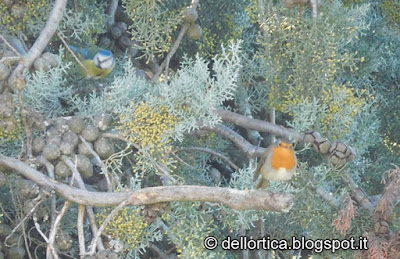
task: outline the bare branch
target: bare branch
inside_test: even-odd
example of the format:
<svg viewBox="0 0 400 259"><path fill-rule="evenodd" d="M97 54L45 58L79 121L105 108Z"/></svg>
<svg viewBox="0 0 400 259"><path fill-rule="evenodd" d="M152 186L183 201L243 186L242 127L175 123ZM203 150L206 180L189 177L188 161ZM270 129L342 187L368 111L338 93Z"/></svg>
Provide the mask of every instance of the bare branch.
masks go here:
<svg viewBox="0 0 400 259"><path fill-rule="evenodd" d="M272 193L268 191L254 190L239 190L228 188L200 186L163 186L146 188L131 192L116 193L106 192L91 192L72 187L62 183L53 180L42 174L19 160L0 155L0 164L13 169L18 173L42 186L52 188L60 195L68 200L82 205L101 206L114 206L128 199L130 205L142 205L174 201L199 201L220 203L237 210L246 210L250 209L276 211L277 212L286 212L292 207L294 195L285 193Z"/></svg>
<svg viewBox="0 0 400 259"><path fill-rule="evenodd" d="M46 235L41 231L39 223L37 222L37 218L35 214L36 213L35 211L33 218L34 223L35 227L38 232L42 237L45 241L47 243L49 243L49 241Z"/></svg>
<svg viewBox="0 0 400 259"><path fill-rule="evenodd" d="M60 212L51 228L49 236L49 242L47 248L47 254L46 258L48 259L52 258L52 257L57 259L59 257L58 256L54 248L54 244L56 237L57 232L60 224L63 217L67 212L72 203L73 202L66 200L68 201L65 201L64 205Z"/></svg>
<svg viewBox="0 0 400 259"><path fill-rule="evenodd" d="M102 170L106 171L103 162L99 156L92 148L84 138L80 135L79 134L79 139L83 142L89 152L93 155L95 159L102 169ZM108 174L106 172L104 175L106 179L107 183L107 189L109 192L112 191L112 186L110 178Z"/></svg>
<svg viewBox="0 0 400 259"><path fill-rule="evenodd" d="M240 150L241 151L249 157L260 157L264 154L266 150L265 148L257 147L253 145L245 139L242 136L226 126L225 126L221 124L219 125L214 126L216 127L202 127L201 129L216 133L228 139L236 145Z"/></svg>
<svg viewBox="0 0 400 259"><path fill-rule="evenodd" d="M32 157L32 132L27 122L26 117L26 111L24 107L24 104L22 94L22 90L18 90L18 97L20 108L20 115L24 126L26 138L26 154L28 157Z"/></svg>
<svg viewBox="0 0 400 259"><path fill-rule="evenodd" d="M166 67L168 68L170 60L177 50L184 36L190 25L188 24L184 24L184 25L181 29L177 38L171 47L166 57L154 75L151 80L152 83L156 82L163 71ZM200 1L196 0L192 0L191 7L193 8L197 8L198 2Z"/></svg>
<svg viewBox="0 0 400 259"><path fill-rule="evenodd" d="M91 243L91 250L89 254L92 255L94 255L96 248L97 241L101 234L104 230L108 224L114 217L119 211L129 204L129 200L128 199L122 202L115 208L113 210L107 217L103 222L102 224L96 233L95 233Z"/></svg>
<svg viewBox="0 0 400 259"><path fill-rule="evenodd" d="M294 131L272 123L256 119L252 119L242 115L226 110L218 110L214 112L221 117L223 121L229 122L247 129L251 129L256 130L262 132L267 132L272 134L278 136L284 137L290 139L297 139L301 140L300 134Z"/></svg>
<svg viewBox="0 0 400 259"><path fill-rule="evenodd" d="M24 227L23 225L25 222L36 209L45 199L42 198L40 194L39 195L39 196L34 199L33 202L36 202L32 209L28 212L22 220L15 226L11 232L5 239L4 243L7 247L8 246L7 242L10 237L18 230L20 226Z"/></svg>
<svg viewBox="0 0 400 259"><path fill-rule="evenodd" d="M344 176L342 177L342 181L351 188L350 192L352 195L355 201L362 207L371 213L373 213L374 209L374 208L371 202L366 194L354 181L347 172L344 172Z"/></svg>
<svg viewBox="0 0 400 259"><path fill-rule="evenodd" d="M45 166L49 176L51 179L55 179L54 170L54 166L43 156L39 156L36 158L39 163ZM54 193L51 193L51 202L50 206L51 216L50 214L51 221L51 225L53 225L55 220L56 214L56 197Z"/></svg>
<svg viewBox="0 0 400 259"><path fill-rule="evenodd" d="M36 59L41 56L42 53L48 44L55 33L61 20L63 16L63 12L67 2L67 0L56 0L53 8L50 14L45 27L41 32L34 44L17 66L14 70L9 78L9 86L13 87L17 80L24 80L23 73L24 69L29 69L33 64Z"/></svg>
<svg viewBox="0 0 400 259"><path fill-rule="evenodd" d="M151 249L157 253L159 257L159 258L163 259L167 259L169 258L159 247L154 244L155 243L150 242L149 245L150 249Z"/></svg>
<svg viewBox="0 0 400 259"><path fill-rule="evenodd" d="M110 16L110 24L107 26L109 27L115 23L115 15L118 5L118 0L109 0L109 1L106 13Z"/></svg>
<svg viewBox="0 0 400 259"><path fill-rule="evenodd" d="M21 53L14 48L7 40L2 34L0 34L0 38L14 53L18 56L18 60L21 56Z"/></svg>
<svg viewBox="0 0 400 259"><path fill-rule="evenodd" d="M77 169L76 164L72 162L70 158L66 156L62 156L61 158L64 163L69 167L71 171L74 171L75 175L75 181L80 189L86 190L86 188L82 178L80 174ZM95 219L95 214L94 216L93 208L90 206L86 206L87 215L89 219L91 229L93 234L97 233L98 229ZM99 248L99 250L103 250L105 249L101 238L99 238L97 244Z"/></svg>
<svg viewBox="0 0 400 259"><path fill-rule="evenodd" d="M79 249L79 253L80 255L84 255L86 253L85 246L85 242L83 224L85 212L85 206L83 205L79 205L78 208L78 212L77 227L78 231Z"/></svg>

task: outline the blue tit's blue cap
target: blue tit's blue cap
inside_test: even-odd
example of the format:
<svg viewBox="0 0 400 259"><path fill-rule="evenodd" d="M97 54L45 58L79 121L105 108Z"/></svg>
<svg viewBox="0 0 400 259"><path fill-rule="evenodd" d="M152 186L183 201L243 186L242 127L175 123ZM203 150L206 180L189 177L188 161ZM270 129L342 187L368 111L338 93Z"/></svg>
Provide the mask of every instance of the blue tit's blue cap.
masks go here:
<svg viewBox="0 0 400 259"><path fill-rule="evenodd" d="M113 55L111 51L103 49L98 52L103 56L104 56L108 57Z"/></svg>

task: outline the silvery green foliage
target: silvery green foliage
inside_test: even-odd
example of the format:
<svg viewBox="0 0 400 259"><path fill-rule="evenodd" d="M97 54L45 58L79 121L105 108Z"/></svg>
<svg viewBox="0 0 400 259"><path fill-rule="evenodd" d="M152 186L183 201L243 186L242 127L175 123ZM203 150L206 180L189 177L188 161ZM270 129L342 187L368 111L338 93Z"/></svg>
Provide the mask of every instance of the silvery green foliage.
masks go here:
<svg viewBox="0 0 400 259"><path fill-rule="evenodd" d="M266 101L268 96L268 90L265 86L266 83L264 78L267 71L267 67L264 59L257 57L251 57L250 54L253 50L247 50L247 52L243 52L241 56L241 62L243 65L240 71L239 77L239 81L240 87L238 87L235 98L235 102L240 109L242 114L246 114L248 109L250 109L251 113L257 112L267 105Z"/></svg>
<svg viewBox="0 0 400 259"><path fill-rule="evenodd" d="M221 218L221 222L223 226L228 228L232 232L237 232L244 227L245 229L249 229L255 227L254 222L260 219L257 211L253 210L234 210L223 205L218 204L219 210L225 216ZM231 177L231 181L229 183L229 187L234 189L245 190L251 190L255 188L255 183L253 180L253 174L256 168L257 164L251 163L249 167L241 169L237 172L233 173Z"/></svg>
<svg viewBox="0 0 400 259"><path fill-rule="evenodd" d="M126 113L131 109L129 104L140 102L152 87L152 86L143 79L136 76L136 70L129 59L124 60L118 60L117 63L122 62L124 63L121 74L116 74L109 86L99 93L94 92L83 98L76 96L71 96L71 104L77 111L77 115L91 115L101 113L109 113L117 117L122 113Z"/></svg>
<svg viewBox="0 0 400 259"><path fill-rule="evenodd" d="M13 141L11 141L4 139L0 139L0 154L11 157L17 157L21 151L22 141L22 139L17 139Z"/></svg>
<svg viewBox="0 0 400 259"><path fill-rule="evenodd" d="M204 126L214 126L220 122L219 117L212 112L221 107L224 101L233 100L237 86L236 84L241 66L240 57L241 52L240 47L241 42L231 42L227 48L222 47L222 53L213 59L212 73L208 67L209 63L197 55L195 59L190 59L186 58L182 63L181 69L172 77L170 82L164 82L158 86L159 96L149 99L149 103L156 107L162 106L166 106L172 115L179 119L179 123L170 137L181 140L184 132L189 132L200 127L198 123L200 120Z"/></svg>
<svg viewBox="0 0 400 259"><path fill-rule="evenodd" d="M96 35L100 34L105 32L107 19L110 19L105 13L105 3L94 0L87 0L85 1L80 1L79 10L66 8L64 12L63 17L58 28L59 33L65 38L69 38L69 44L71 41L76 42L81 42L86 45L78 47L87 47L95 45Z"/></svg>
<svg viewBox="0 0 400 259"><path fill-rule="evenodd" d="M91 31L86 28L94 28L96 25L92 19L87 15L84 14L80 12L76 13L73 10L69 9L65 10L65 14L63 15L63 19L59 27L60 32L64 35L68 35L69 37L80 41L84 35L89 36L88 33ZM70 31L72 33L67 33Z"/></svg>
<svg viewBox="0 0 400 259"><path fill-rule="evenodd" d="M213 213L214 210L209 203L191 202L171 202L171 210L173 211L165 221L169 228L167 235L171 242L177 246L178 251L181 250L181 258L224 258L225 252L221 253L220 251L206 250L203 244L204 240L207 236L214 236L220 231L218 225L214 222Z"/></svg>
<svg viewBox="0 0 400 259"><path fill-rule="evenodd" d="M352 142L352 146L355 150L357 154L355 161L360 157L368 153L368 148L373 146L382 141L380 135L379 131L380 127L380 119L377 113L376 101L372 101L365 104L361 109L362 110L355 118L351 126L350 131L352 133L347 136L346 141Z"/></svg>
<svg viewBox="0 0 400 259"><path fill-rule="evenodd" d="M135 249L131 249L126 255L125 253L123 258L140 258L140 254L141 256L151 244L149 243L162 241L163 237L163 233L159 230L156 224L150 224L148 227L147 231L144 232L141 237L140 243L139 243L137 248ZM138 209L139 211L139 206Z"/></svg>
<svg viewBox="0 0 400 259"><path fill-rule="evenodd" d="M122 5L124 8L127 15L131 18L130 33L134 39L140 43L137 47L141 50L142 56L148 60L161 57L163 53L168 52L172 43L172 38L171 36L181 22L181 16L179 10L169 5L170 4L174 4L170 1L147 1L127 0L123 0ZM181 0L178 5L182 9L182 1Z"/></svg>
<svg viewBox="0 0 400 259"><path fill-rule="evenodd" d="M357 115L351 126L350 134L347 136L346 141L351 144L352 148L355 150L356 154L355 160L351 163L349 165L352 177L353 177L356 183L361 183L361 176L368 171L368 169L373 163L369 157L369 148L379 145L382 141L379 130L380 130L380 119L378 115L377 108L375 106L376 102L374 100L373 102L367 103L362 107L362 112Z"/></svg>
<svg viewBox="0 0 400 259"><path fill-rule="evenodd" d="M70 88L65 86L65 76L70 65L69 63L61 62L61 58L64 50L60 49L58 60L58 66L50 69L49 71L39 70L32 74L30 73L27 75L26 86L23 92L23 97L25 102L33 107L35 111L48 118L59 116L68 113L68 110L63 107L60 102L60 99L67 99L70 95Z"/></svg>
<svg viewBox="0 0 400 259"><path fill-rule="evenodd" d="M314 128L314 124L318 121L321 113L325 113L327 108L327 104L320 104L318 100L314 97L310 101L309 98L305 98L302 103L298 103L297 105L293 106L289 106L291 111L297 116L293 116L292 120L286 122L288 126L294 129L299 132L302 132Z"/></svg>

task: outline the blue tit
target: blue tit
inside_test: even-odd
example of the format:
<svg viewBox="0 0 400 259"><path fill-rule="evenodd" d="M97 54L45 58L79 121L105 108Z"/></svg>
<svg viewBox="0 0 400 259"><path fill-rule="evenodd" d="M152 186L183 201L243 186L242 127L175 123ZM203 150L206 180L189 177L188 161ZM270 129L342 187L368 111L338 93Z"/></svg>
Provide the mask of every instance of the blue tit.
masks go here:
<svg viewBox="0 0 400 259"><path fill-rule="evenodd" d="M79 54L80 60L85 68L81 68L82 74L87 78L91 78L98 79L107 77L113 69L115 65L115 58L112 52L108 50L102 49L97 47L93 47L81 49L71 45L68 46L75 52Z"/></svg>

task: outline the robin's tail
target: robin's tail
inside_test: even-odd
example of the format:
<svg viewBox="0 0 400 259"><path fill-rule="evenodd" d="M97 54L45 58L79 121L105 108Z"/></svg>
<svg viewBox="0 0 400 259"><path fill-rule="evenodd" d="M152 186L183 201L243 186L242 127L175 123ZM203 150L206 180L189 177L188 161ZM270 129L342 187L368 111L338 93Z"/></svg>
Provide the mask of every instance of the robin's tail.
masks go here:
<svg viewBox="0 0 400 259"><path fill-rule="evenodd" d="M256 188L258 189L262 188L260 189L266 189L268 187L269 183L269 181L263 178L261 178L261 179L257 185Z"/></svg>

